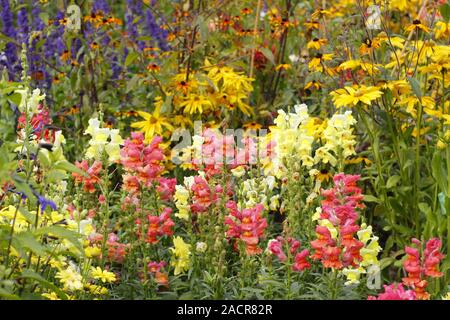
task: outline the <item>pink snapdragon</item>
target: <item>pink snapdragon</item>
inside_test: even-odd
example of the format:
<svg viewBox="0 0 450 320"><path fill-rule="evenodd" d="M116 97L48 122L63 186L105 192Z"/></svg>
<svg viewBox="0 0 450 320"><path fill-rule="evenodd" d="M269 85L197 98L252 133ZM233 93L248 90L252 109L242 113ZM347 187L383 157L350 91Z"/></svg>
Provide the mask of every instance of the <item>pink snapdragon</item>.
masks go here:
<svg viewBox="0 0 450 320"><path fill-rule="evenodd" d="M373 296L369 296L367 300L416 300L416 293L412 290L405 290L405 289L402 284L393 283L395 284L385 285L384 286L384 292L379 294L377 297Z"/></svg>
<svg viewBox="0 0 450 320"><path fill-rule="evenodd" d="M225 224L229 226L227 233L227 237L233 239L241 239L245 244L247 255L253 255L261 253L262 249L257 246L261 237L262 237L267 226L267 220L260 215L264 209L264 206L260 204L248 209L238 210L236 202L232 201L228 201L226 205L230 213L225 219Z"/></svg>

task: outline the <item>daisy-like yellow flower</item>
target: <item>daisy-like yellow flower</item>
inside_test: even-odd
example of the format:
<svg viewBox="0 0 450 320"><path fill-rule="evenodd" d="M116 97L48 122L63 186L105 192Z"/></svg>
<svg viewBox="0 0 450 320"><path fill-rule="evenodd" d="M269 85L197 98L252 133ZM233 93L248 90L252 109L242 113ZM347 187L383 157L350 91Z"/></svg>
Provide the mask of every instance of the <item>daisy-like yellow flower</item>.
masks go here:
<svg viewBox="0 0 450 320"><path fill-rule="evenodd" d="M254 121L252 122L248 122L243 125L244 129L249 130L256 130L254 131L261 129L262 127L262 125Z"/></svg>
<svg viewBox="0 0 450 320"><path fill-rule="evenodd" d="M116 275L112 272L106 270L102 270L100 267L92 267L91 271L91 275L94 279L99 280L104 283L111 283L116 281Z"/></svg>
<svg viewBox="0 0 450 320"><path fill-rule="evenodd" d="M72 291L81 290L83 287L82 280L82 276L78 272L73 266L68 266L65 270L63 269L58 272L57 272L55 277L59 279L62 284L63 284L63 289Z"/></svg>
<svg viewBox="0 0 450 320"><path fill-rule="evenodd" d="M137 122L131 124L131 128L137 128L145 134L145 141L148 142L153 138L155 134L158 135L162 135L164 128L171 131L175 128L170 124L169 119L165 117L160 114L160 106L157 106L153 113L149 113L142 111L138 111L139 116L140 116L145 120Z"/></svg>
<svg viewBox="0 0 450 320"><path fill-rule="evenodd" d="M308 65L309 69L312 71L323 72L324 68L323 63L324 61L328 61L332 59L333 58L333 54L325 54L319 53L313 58L312 58Z"/></svg>
<svg viewBox="0 0 450 320"><path fill-rule="evenodd" d="M366 38L363 42L359 49L360 54L363 55L372 53L374 50L380 47L380 43L378 39L373 39Z"/></svg>
<svg viewBox="0 0 450 320"><path fill-rule="evenodd" d="M415 106L421 103L424 108L426 109L430 109L432 110L435 106L435 102L433 98L429 96L424 96L420 98L420 99L415 96L410 96L408 97L404 97L397 103L400 105L406 105L406 111L415 117L416 115L416 111Z"/></svg>
<svg viewBox="0 0 450 320"><path fill-rule="evenodd" d="M189 94L185 100L179 105L184 108L184 113L194 114L195 113L203 113L206 109L214 107L211 101L206 97L202 95L198 94Z"/></svg>
<svg viewBox="0 0 450 320"><path fill-rule="evenodd" d="M304 24L307 28L311 30L314 29L319 29L319 22L314 20L310 20L312 21L306 21Z"/></svg>
<svg viewBox="0 0 450 320"><path fill-rule="evenodd" d="M328 42L326 39L323 39L315 38L308 42L307 47L309 49L313 49L320 50L320 48Z"/></svg>
<svg viewBox="0 0 450 320"><path fill-rule="evenodd" d="M430 28L423 24L421 22L419 19L415 19L411 25L410 25L406 28L406 32L411 32L415 30L419 31L420 30L424 31L424 32L428 33L430 32Z"/></svg>
<svg viewBox="0 0 450 320"><path fill-rule="evenodd" d="M305 86L304 88L305 90L312 89L320 90L322 86L322 84L318 81L315 80L308 82Z"/></svg>
<svg viewBox="0 0 450 320"><path fill-rule="evenodd" d="M371 86L368 87L363 85L359 86L355 85L351 87L347 86L344 88L336 90L330 93L331 96L336 107L338 108L346 106L355 106L360 102L367 105L371 105L371 102L382 96L383 93L377 87Z"/></svg>
<svg viewBox="0 0 450 320"><path fill-rule="evenodd" d="M437 21L434 28L435 38L438 39L448 39L450 36L450 23L447 23L443 21Z"/></svg>
<svg viewBox="0 0 450 320"><path fill-rule="evenodd" d="M332 13L331 11L320 8L319 8L311 15L312 19L321 19L326 17L332 15Z"/></svg>
<svg viewBox="0 0 450 320"><path fill-rule="evenodd" d="M278 71L281 69L283 70L287 70L291 69L291 65L289 64L280 64L276 66L275 70Z"/></svg>
<svg viewBox="0 0 450 320"><path fill-rule="evenodd" d="M43 297L47 298L49 300L61 300L56 293L52 291L53 292L47 293L43 293L42 296Z"/></svg>

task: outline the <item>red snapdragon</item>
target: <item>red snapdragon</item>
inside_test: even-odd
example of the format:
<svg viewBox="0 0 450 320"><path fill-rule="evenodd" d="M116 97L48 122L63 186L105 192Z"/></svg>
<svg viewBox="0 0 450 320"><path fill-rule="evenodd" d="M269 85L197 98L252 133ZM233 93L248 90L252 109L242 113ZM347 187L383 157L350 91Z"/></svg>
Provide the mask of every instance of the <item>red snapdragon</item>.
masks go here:
<svg viewBox="0 0 450 320"><path fill-rule="evenodd" d="M261 253L262 249L258 247L260 237L262 237L267 226L267 220L261 216L264 206L260 204L248 209L238 210L236 202L232 201L229 201L226 206L229 210L230 214L225 219L225 224L229 226L227 233L227 238L240 239L244 242L246 249L246 253L249 255L253 255Z"/></svg>

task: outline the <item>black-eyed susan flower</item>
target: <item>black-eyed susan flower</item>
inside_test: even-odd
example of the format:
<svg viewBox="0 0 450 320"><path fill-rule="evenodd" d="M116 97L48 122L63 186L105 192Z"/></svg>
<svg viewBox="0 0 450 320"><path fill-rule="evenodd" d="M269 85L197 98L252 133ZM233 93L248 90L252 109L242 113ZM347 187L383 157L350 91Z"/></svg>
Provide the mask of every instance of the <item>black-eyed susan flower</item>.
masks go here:
<svg viewBox="0 0 450 320"><path fill-rule="evenodd" d="M415 30L419 31L421 30L427 33L431 32L430 31L430 27L429 29L426 25L422 24L420 20L418 19L413 20L413 23L406 28L406 32L411 32Z"/></svg>
<svg viewBox="0 0 450 320"><path fill-rule="evenodd" d="M60 57L61 61L66 61L70 59L70 54L68 50L65 50L61 55Z"/></svg>
<svg viewBox="0 0 450 320"><path fill-rule="evenodd" d="M283 70L287 70L291 69L291 65L289 64L280 64L276 66L275 69L276 71Z"/></svg>
<svg viewBox="0 0 450 320"><path fill-rule="evenodd" d="M249 130L254 130L254 131L258 130L262 128L262 125L254 121L250 122L248 122L243 125L244 129Z"/></svg>
<svg viewBox="0 0 450 320"><path fill-rule="evenodd" d="M384 94L378 88L374 86L355 85L353 86L347 86L344 88L336 90L330 93L331 96L334 103L337 108L348 106L348 107L355 106L360 102L367 105L371 105L371 102L381 97Z"/></svg>
<svg viewBox="0 0 450 320"><path fill-rule="evenodd" d="M435 25L433 31L434 29L435 38L438 39L448 39L450 36L450 23L442 21L437 21Z"/></svg>
<svg viewBox="0 0 450 320"><path fill-rule="evenodd" d="M150 72L155 72L155 73L160 71L160 67L159 65L155 63L152 63L147 66L147 70L152 71Z"/></svg>
<svg viewBox="0 0 450 320"><path fill-rule="evenodd" d="M183 80L179 82L178 82L176 86L177 89L181 91L185 94L187 94L189 87L189 83Z"/></svg>
<svg viewBox="0 0 450 320"><path fill-rule="evenodd" d="M94 43L93 41L90 45L90 48L93 50L97 50L99 48L99 44L98 43L94 41Z"/></svg>
<svg viewBox="0 0 450 320"><path fill-rule="evenodd" d="M315 179L321 182L327 182L332 178L332 174L326 169L322 169L315 175Z"/></svg>
<svg viewBox="0 0 450 320"><path fill-rule="evenodd" d="M322 85L319 81L313 80L309 82L305 85L304 89L307 90L313 89L320 90L322 86Z"/></svg>
<svg viewBox="0 0 450 320"><path fill-rule="evenodd" d="M319 29L319 22L316 20L310 20L312 21L308 21L304 22L304 24L309 30L318 29Z"/></svg>
<svg viewBox="0 0 450 320"><path fill-rule="evenodd" d="M345 164L356 164L363 163L367 166L370 166L372 163L372 161L366 157L362 157L350 156L349 158L345 160Z"/></svg>
<svg viewBox="0 0 450 320"><path fill-rule="evenodd" d="M324 68L323 63L324 61L328 61L332 59L333 58L333 54L327 54L317 53L311 60L308 65L308 66L311 71L322 72L323 72Z"/></svg>
<svg viewBox="0 0 450 320"><path fill-rule="evenodd" d="M380 43L378 39L375 39L365 38L359 49L359 51L361 55L370 54L376 49L380 47Z"/></svg>
<svg viewBox="0 0 450 320"><path fill-rule="evenodd" d="M328 10L322 8L318 8L320 9L315 10L313 14L311 15L312 19L321 19L332 15L332 12Z"/></svg>
<svg viewBox="0 0 450 320"><path fill-rule="evenodd" d="M313 49L320 50L320 48L328 42L326 39L314 38L312 40L308 42L307 47L309 49Z"/></svg>
<svg viewBox="0 0 450 320"><path fill-rule="evenodd" d="M247 7L246 7L241 10L241 14L245 16L246 15L248 15L252 13L252 9Z"/></svg>

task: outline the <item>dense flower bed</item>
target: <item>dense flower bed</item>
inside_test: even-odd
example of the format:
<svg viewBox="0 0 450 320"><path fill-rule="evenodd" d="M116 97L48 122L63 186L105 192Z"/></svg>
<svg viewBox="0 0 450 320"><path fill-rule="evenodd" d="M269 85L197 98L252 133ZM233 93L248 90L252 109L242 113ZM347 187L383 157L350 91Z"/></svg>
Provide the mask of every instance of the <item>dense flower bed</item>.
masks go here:
<svg viewBox="0 0 450 320"><path fill-rule="evenodd" d="M450 4L444 0L336 1L265 0L211 1L96 0L67 6L66 1L0 1L0 298L11 299L326 299L412 300L449 299L450 187Z"/></svg>

